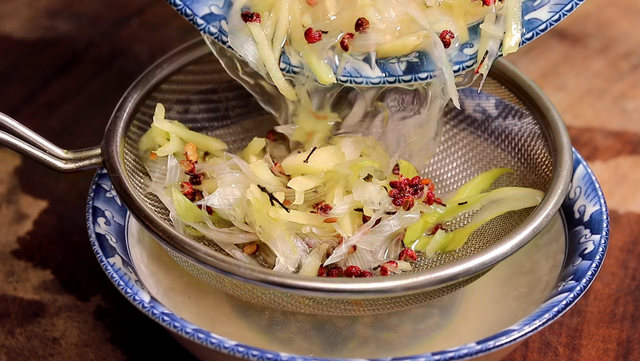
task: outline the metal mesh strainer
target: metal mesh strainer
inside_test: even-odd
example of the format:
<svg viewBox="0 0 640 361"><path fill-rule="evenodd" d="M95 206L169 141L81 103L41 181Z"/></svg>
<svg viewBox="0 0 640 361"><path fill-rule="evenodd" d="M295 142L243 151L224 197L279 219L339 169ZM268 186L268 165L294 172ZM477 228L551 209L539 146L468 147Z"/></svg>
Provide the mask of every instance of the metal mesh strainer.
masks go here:
<svg viewBox="0 0 640 361"><path fill-rule="evenodd" d="M274 307L302 312L336 314L366 314L388 312L414 306L448 294L472 282L525 244L544 227L559 208L569 184L572 158L568 136L559 115L538 89L504 61L497 61L481 93L466 88L461 91L462 111L447 108L443 140L436 154L425 171L443 193L452 191L480 172L497 167L511 167L515 172L500 179L500 186L521 186L539 189L547 194L537 209L507 213L482 226L459 251L417 261L411 273L396 276L365 279L331 279L282 274L257 267L244 265L228 256L211 241L186 238L173 228L164 205L146 188L148 177L137 150L138 140L150 126L155 105L161 101L168 110L167 118L177 119L191 128L217 137L229 144L231 153L240 150L255 136L263 136L276 122L241 85L228 76L206 46L200 42L193 42L171 54L148 70L126 93L117 107L107 128L101 149L70 152L61 150L0 113L0 120L12 130L36 146L29 145L5 133L0 133L0 141L59 170L71 171L96 166L102 162L101 153L118 194L139 222L158 239L178 263L200 278L226 292L246 300Z"/></svg>

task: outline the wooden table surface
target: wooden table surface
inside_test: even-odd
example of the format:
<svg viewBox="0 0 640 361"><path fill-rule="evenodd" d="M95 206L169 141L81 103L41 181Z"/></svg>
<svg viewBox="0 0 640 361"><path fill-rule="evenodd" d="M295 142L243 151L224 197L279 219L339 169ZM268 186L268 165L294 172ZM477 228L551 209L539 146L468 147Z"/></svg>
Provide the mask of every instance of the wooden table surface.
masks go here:
<svg viewBox="0 0 640 361"><path fill-rule="evenodd" d="M610 247L602 271L585 296L559 320L533 336L507 357L507 361L570 360L640 360L640 312L635 304L640 298L640 247L636 238L640 231L640 122L636 118L640 111L640 35L635 28L640 22L640 0L589 0L557 28L508 58L543 89L564 117L574 145L588 161L602 184L611 211ZM194 359L160 326L145 316L120 295L103 273L91 249L85 227L85 203L93 172L60 175L6 149L0 149L0 360L103 360ZM126 88L155 60L199 34L162 0L5 0L0 2L0 109L66 149L76 149L98 145L109 116Z"/></svg>

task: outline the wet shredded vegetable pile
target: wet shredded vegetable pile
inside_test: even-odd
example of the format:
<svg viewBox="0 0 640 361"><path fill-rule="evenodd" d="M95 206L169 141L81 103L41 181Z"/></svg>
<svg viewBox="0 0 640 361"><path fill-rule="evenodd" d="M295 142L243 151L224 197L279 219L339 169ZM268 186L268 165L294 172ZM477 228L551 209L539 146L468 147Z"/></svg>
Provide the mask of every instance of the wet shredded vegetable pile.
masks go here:
<svg viewBox="0 0 640 361"><path fill-rule="evenodd" d="M507 212L537 206L545 195L540 191L528 188L504 187L489 191L495 180L511 170L503 168L490 170L476 176L451 194L440 195L432 181L422 176L410 162L390 156L375 139L359 136L333 137L309 149L290 149L290 142L285 135L271 131L262 138L255 138L238 154L228 154L226 144L218 139L192 131L177 121L166 119L164 106L158 103L151 128L138 142L151 178L150 189L165 205L177 230L189 236L204 236L214 241L231 256L242 262L261 265L279 272L294 273L307 276L350 277L386 276L411 270L413 262L420 257L432 257L438 253L455 251L463 245L474 230L487 221ZM446 223L464 214L472 214L471 220L456 230L446 230Z"/></svg>

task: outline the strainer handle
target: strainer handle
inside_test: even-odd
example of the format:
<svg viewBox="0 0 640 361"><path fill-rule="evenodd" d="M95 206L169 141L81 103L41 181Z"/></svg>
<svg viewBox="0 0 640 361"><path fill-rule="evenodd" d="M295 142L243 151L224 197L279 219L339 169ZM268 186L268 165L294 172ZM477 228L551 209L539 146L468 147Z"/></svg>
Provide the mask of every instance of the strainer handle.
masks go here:
<svg viewBox="0 0 640 361"><path fill-rule="evenodd" d="M103 161L101 154L101 146L74 151L65 150L53 144L47 140L4 113L0 113L0 125L17 136L4 131L0 131L0 143L15 151L31 158L54 170L61 172L75 172L88 169L96 168L102 165Z"/></svg>

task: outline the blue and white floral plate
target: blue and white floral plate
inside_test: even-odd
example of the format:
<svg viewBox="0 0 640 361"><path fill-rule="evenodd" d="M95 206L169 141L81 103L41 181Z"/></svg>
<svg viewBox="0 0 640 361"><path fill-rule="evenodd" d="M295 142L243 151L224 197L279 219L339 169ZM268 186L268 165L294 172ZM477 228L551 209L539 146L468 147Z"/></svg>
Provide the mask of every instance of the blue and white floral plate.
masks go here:
<svg viewBox="0 0 640 361"><path fill-rule="evenodd" d="M427 81L432 78L436 69L434 63L426 53L416 52L404 57L384 59L377 59L373 65L368 57L350 60L337 78L340 83L359 85L402 84ZM224 46L229 46L227 18L232 6L233 0L167 0L170 5L195 26L203 34L211 37ZM523 46L545 33L573 12L585 0L524 0L522 4L524 32L521 44ZM469 28L470 41L461 45L452 58L454 72L458 73L474 67L478 57L478 48L480 31L478 22ZM288 73L296 73L303 67L298 59L290 58L284 54L281 60L281 69ZM334 71L338 70L335 65Z"/></svg>
<svg viewBox="0 0 640 361"><path fill-rule="evenodd" d="M542 233L521 250L497 266L480 280L457 292L422 306L383 315L351 317L300 314L257 306L231 297L201 282L174 262L168 254L137 223L120 201L105 170L98 170L90 191L87 208L87 224L92 246L99 262L114 285L140 310L166 328L192 352L202 359L230 358L234 356L255 360L394 359L411 360L498 360L523 340L560 317L581 297L593 281L601 266L607 249L609 230L608 212L600 186L582 157L574 150L574 171L570 190L558 214Z"/></svg>

